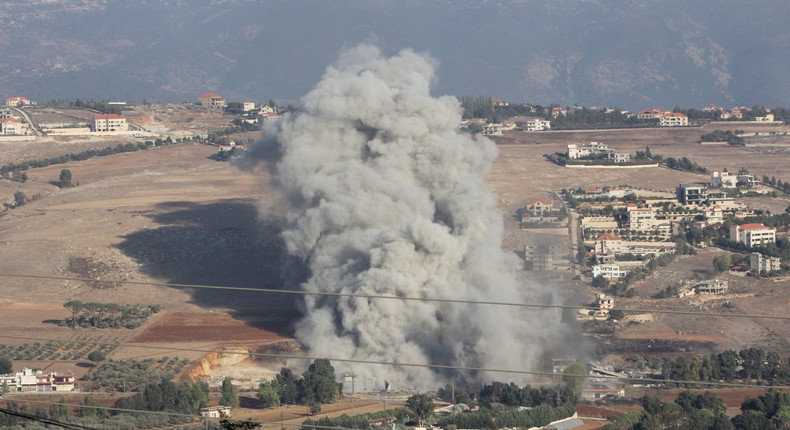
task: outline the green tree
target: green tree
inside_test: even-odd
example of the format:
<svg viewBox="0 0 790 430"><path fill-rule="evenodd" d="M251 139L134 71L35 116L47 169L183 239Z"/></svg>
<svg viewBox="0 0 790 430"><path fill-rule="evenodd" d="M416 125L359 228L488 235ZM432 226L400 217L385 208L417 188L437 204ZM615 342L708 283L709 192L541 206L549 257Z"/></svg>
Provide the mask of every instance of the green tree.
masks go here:
<svg viewBox="0 0 790 430"><path fill-rule="evenodd" d="M619 321L623 319L625 315L624 315L623 311L615 309L611 309L613 310L610 310L608 319L611 320L617 320Z"/></svg>
<svg viewBox="0 0 790 430"><path fill-rule="evenodd" d="M563 379L567 386L575 392L579 392L588 374L587 370L582 363L576 363L569 366L563 371Z"/></svg>
<svg viewBox="0 0 790 430"><path fill-rule="evenodd" d="M609 287L609 281L601 275L598 275L593 278L592 282L592 286L595 288L601 289L605 289Z"/></svg>
<svg viewBox="0 0 790 430"><path fill-rule="evenodd" d="M281 402L280 390L278 389L276 379L272 381L259 384L258 391L257 389L256 395L261 402L263 407L275 407L280 406Z"/></svg>
<svg viewBox="0 0 790 430"><path fill-rule="evenodd" d="M9 374L13 372L13 364L11 360L5 357L0 357L0 374Z"/></svg>
<svg viewBox="0 0 790 430"><path fill-rule="evenodd" d="M309 404L313 402L321 404L324 403L330 403L339 399L341 386L336 382L335 370L328 359L316 359L309 367L303 376L305 403Z"/></svg>
<svg viewBox="0 0 790 430"><path fill-rule="evenodd" d="M422 421L429 417L433 412L433 399L429 396L425 394L417 394L408 398L406 402L406 407L412 411L417 416L420 426L422 425Z"/></svg>
<svg viewBox="0 0 790 430"><path fill-rule="evenodd" d="M72 174L70 170L68 169L62 169L60 173L59 180L59 186L63 188L67 188L72 186Z"/></svg>
<svg viewBox="0 0 790 430"><path fill-rule="evenodd" d="M712 263L714 270L718 273L726 272L729 268L729 263L726 255L719 255L714 258Z"/></svg>
<svg viewBox="0 0 790 430"><path fill-rule="evenodd" d="M223 382L221 391L222 395L220 401L220 405L234 407L238 407L239 405L238 388L234 386L229 378L225 378Z"/></svg>
<svg viewBox="0 0 790 430"><path fill-rule="evenodd" d="M24 193L25 192L18 191L14 193L14 196L15 206L19 207L20 206L24 205L26 201L26 197Z"/></svg>
<svg viewBox="0 0 790 430"><path fill-rule="evenodd" d="M106 353L102 352L103 351L94 350L87 355L88 360L95 362L100 362L105 360L106 358Z"/></svg>

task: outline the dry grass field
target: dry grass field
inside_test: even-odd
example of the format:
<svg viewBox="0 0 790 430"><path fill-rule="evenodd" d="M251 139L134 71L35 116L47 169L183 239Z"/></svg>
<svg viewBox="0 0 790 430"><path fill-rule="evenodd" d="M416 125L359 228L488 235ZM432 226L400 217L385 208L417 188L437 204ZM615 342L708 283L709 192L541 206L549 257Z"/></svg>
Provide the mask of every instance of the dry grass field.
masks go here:
<svg viewBox="0 0 790 430"><path fill-rule="evenodd" d="M170 345L174 348L213 348L228 345L260 345L290 337L297 310L291 297L274 294L162 286L158 283L195 284L250 288L280 288L280 275L286 257L279 235L280 216L270 210L277 205L277 196L268 188L269 176L265 171L242 171L231 164L210 160L216 148L188 143L28 170L29 181L23 184L0 179L0 198L9 203L17 190L41 197L0 215L0 275L26 274L91 280L55 280L2 276L3 301L0 305L0 323L7 335L37 335L68 338L72 330L45 322L64 316L63 302L71 300L162 305L163 311L138 330L112 332L139 345ZM631 153L649 146L654 153L677 157L686 156L709 168L749 168L752 173L790 179L790 146L752 147L703 146L696 142L705 128L575 132L513 133L498 139L500 154L487 178L499 200L506 226L504 246L517 252L532 235L520 230L514 215L531 198L571 187L624 185L671 192L678 183L707 180L706 176L653 167L638 169L575 169L559 167L545 160L543 154L564 150L566 144L600 141ZM700 352L758 344L790 352L790 325L784 321L736 318L653 315L647 323L622 324L616 331L623 354L655 347L676 353ZM634 286L639 296L617 302L619 306L652 309L669 306L686 310L700 310L700 305L676 299L655 300L648 297L678 279L698 279L719 251L710 249L695 257L680 257L663 271ZM736 307L729 312L785 314L790 298L790 282L731 277ZM126 141L80 141L63 138L0 144L2 160L18 161L113 145ZM165 127L162 119L174 111L182 115L165 126L191 134L199 128L194 111L171 106L133 113L136 122ZM131 346L113 351L113 359L162 355L188 356L183 352L154 351ZM778 211L790 204L787 200L757 198L746 200L752 206ZM552 284L546 288L566 288L578 303L587 303L593 292L590 288ZM78 187L61 190L53 184L62 168L69 168ZM210 117L200 127L218 127L227 119ZM721 311L721 302L702 303L702 310Z"/></svg>

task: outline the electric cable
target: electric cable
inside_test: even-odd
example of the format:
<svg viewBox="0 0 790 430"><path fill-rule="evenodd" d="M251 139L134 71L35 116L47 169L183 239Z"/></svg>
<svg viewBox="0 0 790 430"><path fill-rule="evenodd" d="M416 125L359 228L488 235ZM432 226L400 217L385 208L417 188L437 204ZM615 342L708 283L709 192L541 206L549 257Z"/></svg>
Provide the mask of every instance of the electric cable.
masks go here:
<svg viewBox="0 0 790 430"><path fill-rule="evenodd" d="M522 303L456 299L428 298L404 296L327 292L318 292L239 287L193 284L165 283L147 281L111 280L92 279L55 276L0 273L0 277L9 277L52 280L83 282L102 282L163 287L178 289L201 289L259 293L346 298L378 299L429 302L455 304L490 305L523 308L584 310L596 310L599 308L591 306L530 303ZM790 315L772 315L760 314L703 312L669 309L617 308L612 308L625 313L651 313L694 316L712 317L790 320Z"/></svg>
<svg viewBox="0 0 790 430"><path fill-rule="evenodd" d="M107 346L157 350L168 352L188 352L233 354L272 359L314 361L318 359L325 359L331 362L399 367L424 368L440 370L452 370L474 372L481 372L537 376L549 376L554 377L558 374L545 371L537 371L518 369L502 369L454 365L393 362L335 357L324 357L289 354L280 354L256 352L248 352L202 348L189 348L118 342L103 342L79 340L67 340L26 336L17 336L0 334L1 338L87 344L98 346ZM641 383L652 383L715 386L739 388L766 388L766 385L724 382L702 381L629 377L631 376L595 375L594 379L604 379L630 381ZM790 385L771 385L772 388L790 389Z"/></svg>
<svg viewBox="0 0 790 430"><path fill-rule="evenodd" d="M65 423L60 421L25 413L4 408L0 408L0 413L18 417L51 425L67 429L80 430L97 430L92 427L71 423ZM49 403L47 404L54 405L58 403Z"/></svg>

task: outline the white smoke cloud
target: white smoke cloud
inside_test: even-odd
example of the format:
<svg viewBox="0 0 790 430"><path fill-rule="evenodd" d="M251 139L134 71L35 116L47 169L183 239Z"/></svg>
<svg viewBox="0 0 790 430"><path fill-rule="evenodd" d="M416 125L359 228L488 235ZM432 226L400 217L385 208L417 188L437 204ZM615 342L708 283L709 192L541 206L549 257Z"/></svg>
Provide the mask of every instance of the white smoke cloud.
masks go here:
<svg viewBox="0 0 790 430"><path fill-rule="evenodd" d="M433 59L407 49L387 59L374 46L362 45L344 52L303 100L303 109L264 129L265 138L250 154L277 153L274 181L291 205L283 237L290 253L304 260L310 272L300 287L307 291L516 302L543 300L541 289L517 279L520 264L516 256L500 249L504 221L484 180L498 151L492 141L458 132L462 111L456 98L448 96L436 98L429 95L435 67ZM544 344L556 343L560 313L502 306L307 296L304 315L295 333L312 355L378 361L510 369L535 369ZM353 370L361 380L374 380L381 386L385 378L402 386L434 386L442 379L458 376L426 368L336 364L336 368ZM493 374L484 376L500 380L514 379L514 375Z"/></svg>

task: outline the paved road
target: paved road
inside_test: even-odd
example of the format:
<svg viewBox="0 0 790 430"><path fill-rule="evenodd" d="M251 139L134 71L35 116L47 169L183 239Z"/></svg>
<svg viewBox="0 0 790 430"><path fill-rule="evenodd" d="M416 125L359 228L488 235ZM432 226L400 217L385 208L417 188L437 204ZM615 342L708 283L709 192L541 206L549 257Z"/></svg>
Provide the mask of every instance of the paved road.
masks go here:
<svg viewBox="0 0 790 430"><path fill-rule="evenodd" d="M13 107L8 108L18 113L30 126L33 131L34 135L39 136L43 134L38 125L34 123L25 111L19 108Z"/></svg>

